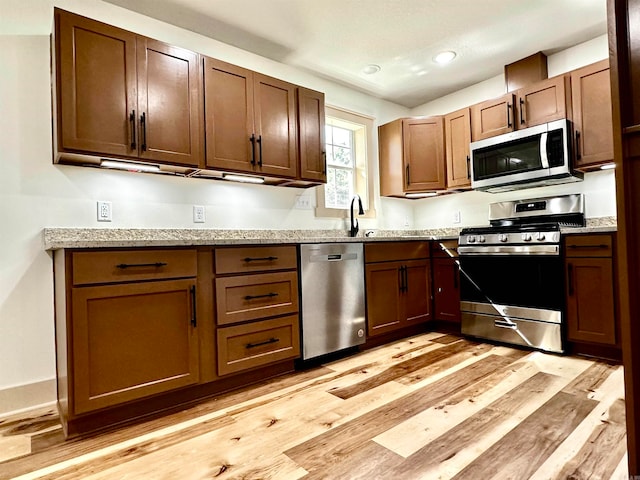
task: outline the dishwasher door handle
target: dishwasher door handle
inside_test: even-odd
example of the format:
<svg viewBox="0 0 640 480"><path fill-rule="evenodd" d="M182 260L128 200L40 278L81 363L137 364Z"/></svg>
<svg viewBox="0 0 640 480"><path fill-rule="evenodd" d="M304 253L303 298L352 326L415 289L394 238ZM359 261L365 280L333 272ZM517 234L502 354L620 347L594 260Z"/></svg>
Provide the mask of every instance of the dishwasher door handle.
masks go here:
<svg viewBox="0 0 640 480"><path fill-rule="evenodd" d="M312 262L337 262L347 260L356 260L359 256L355 253L347 253L345 254L337 254L315 255L311 255L309 261Z"/></svg>

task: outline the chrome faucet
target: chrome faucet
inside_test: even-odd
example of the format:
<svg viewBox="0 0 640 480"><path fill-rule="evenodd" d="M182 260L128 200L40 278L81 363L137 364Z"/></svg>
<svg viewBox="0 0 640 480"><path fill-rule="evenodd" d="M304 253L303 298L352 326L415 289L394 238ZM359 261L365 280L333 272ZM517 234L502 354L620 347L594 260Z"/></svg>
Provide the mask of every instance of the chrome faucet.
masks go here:
<svg viewBox="0 0 640 480"><path fill-rule="evenodd" d="M364 215L364 212L362 202L360 196L356 194L352 199L350 207L350 228L349 237L356 237L359 230L359 227L357 218L354 218L354 203L357 198L358 202L358 215Z"/></svg>

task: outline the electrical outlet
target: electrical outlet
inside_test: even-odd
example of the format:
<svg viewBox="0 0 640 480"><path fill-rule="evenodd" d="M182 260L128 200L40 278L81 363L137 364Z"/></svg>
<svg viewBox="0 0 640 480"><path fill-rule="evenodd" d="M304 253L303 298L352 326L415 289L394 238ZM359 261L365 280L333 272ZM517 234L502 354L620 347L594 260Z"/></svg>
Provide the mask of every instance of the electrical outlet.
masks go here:
<svg viewBox="0 0 640 480"><path fill-rule="evenodd" d="M452 219L454 224L458 224L461 223L461 212L459 211L454 211Z"/></svg>
<svg viewBox="0 0 640 480"><path fill-rule="evenodd" d="M311 201L309 196L305 195L299 195L296 197L295 208L298 209L311 209Z"/></svg>
<svg viewBox="0 0 640 480"><path fill-rule="evenodd" d="M404 226L406 227L410 226L410 219L408 215L405 216Z"/></svg>
<svg viewBox="0 0 640 480"><path fill-rule="evenodd" d="M196 223L205 223L205 206L195 205L193 207L193 222Z"/></svg>
<svg viewBox="0 0 640 480"><path fill-rule="evenodd" d="M107 201L97 201L97 220L100 222L112 222L112 203Z"/></svg>

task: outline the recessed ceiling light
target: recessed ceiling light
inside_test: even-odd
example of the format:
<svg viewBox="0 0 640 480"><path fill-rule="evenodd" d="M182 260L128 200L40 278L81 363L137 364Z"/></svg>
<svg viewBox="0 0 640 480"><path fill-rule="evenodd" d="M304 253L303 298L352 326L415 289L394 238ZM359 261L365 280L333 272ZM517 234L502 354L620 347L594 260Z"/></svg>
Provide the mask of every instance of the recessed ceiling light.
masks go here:
<svg viewBox="0 0 640 480"><path fill-rule="evenodd" d="M362 71L364 74L371 75L376 73L380 71L381 69L382 68L378 65L374 64L370 64L366 66L365 66Z"/></svg>
<svg viewBox="0 0 640 480"><path fill-rule="evenodd" d="M435 62L439 64L446 64L450 62L455 58L457 54L453 51L443 51L438 54L434 57L433 58L434 62Z"/></svg>

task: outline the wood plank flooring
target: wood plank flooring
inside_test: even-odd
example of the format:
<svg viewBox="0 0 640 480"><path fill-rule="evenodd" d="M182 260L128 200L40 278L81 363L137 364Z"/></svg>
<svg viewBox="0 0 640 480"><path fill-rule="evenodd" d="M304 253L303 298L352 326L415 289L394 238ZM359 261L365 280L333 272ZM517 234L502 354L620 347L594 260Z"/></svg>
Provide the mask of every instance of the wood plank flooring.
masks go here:
<svg viewBox="0 0 640 480"><path fill-rule="evenodd" d="M0 419L0 479L280 479L483 479L565 479L618 480L627 479L622 366L581 358L560 356L474 342L451 335L427 333L220 396L169 415L79 439L65 440L54 411L41 410Z"/></svg>

